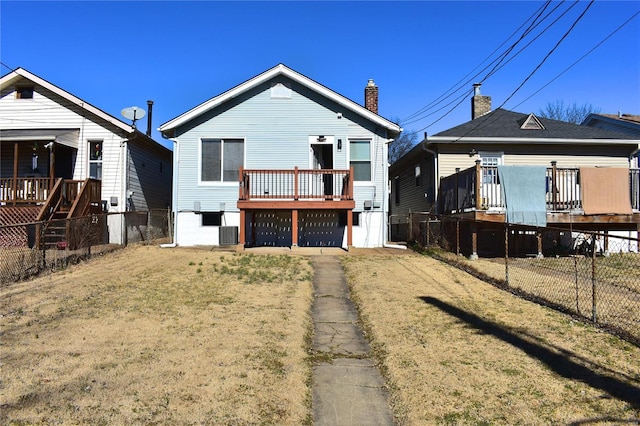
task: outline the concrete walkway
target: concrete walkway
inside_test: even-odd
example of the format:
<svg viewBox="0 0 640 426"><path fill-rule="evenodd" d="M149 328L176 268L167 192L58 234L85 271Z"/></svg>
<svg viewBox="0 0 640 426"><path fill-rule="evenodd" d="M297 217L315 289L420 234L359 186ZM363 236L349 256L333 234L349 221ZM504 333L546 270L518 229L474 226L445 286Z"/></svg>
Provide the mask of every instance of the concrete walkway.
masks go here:
<svg viewBox="0 0 640 426"><path fill-rule="evenodd" d="M393 425L394 421L384 382L379 372L369 358L369 346L358 324L356 310L350 298L350 294L338 256L324 255L311 257L314 270L314 299L312 310L314 329L313 349L316 354L326 355L333 362L321 362L313 368L313 405L314 425Z"/></svg>

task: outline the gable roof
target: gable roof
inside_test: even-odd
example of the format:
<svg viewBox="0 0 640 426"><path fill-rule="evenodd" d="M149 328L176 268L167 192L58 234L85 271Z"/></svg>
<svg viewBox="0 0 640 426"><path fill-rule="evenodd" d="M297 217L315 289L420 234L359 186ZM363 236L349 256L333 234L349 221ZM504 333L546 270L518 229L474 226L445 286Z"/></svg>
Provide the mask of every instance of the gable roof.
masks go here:
<svg viewBox="0 0 640 426"><path fill-rule="evenodd" d="M618 143L631 144L640 142L637 137L632 135L545 118L536 117L531 114L524 114L499 108L485 115L427 138L428 143L441 142L452 142L456 141L465 142L512 142L535 143ZM523 128L523 123L531 120L532 116L543 127L539 128Z"/></svg>
<svg viewBox="0 0 640 426"><path fill-rule="evenodd" d="M174 129L196 118L206 112L277 76L284 76L304 86L371 121L372 122L389 130L396 135L400 133L401 129L398 125L370 111L362 106L313 80L289 68L283 64L278 65L252 78L217 96L212 98L171 120L161 125L159 129L165 137L171 137L170 135Z"/></svg>
<svg viewBox="0 0 640 426"><path fill-rule="evenodd" d="M583 126L595 127L623 133L628 133L637 137L640 136L640 115L626 114L604 114L590 113L581 124Z"/></svg>
<svg viewBox="0 0 640 426"><path fill-rule="evenodd" d="M30 72L23 68L18 68L0 78L0 90L3 90L26 79L35 85L40 86L47 90L64 99L92 116L95 121L110 126L115 129L115 133L123 133L132 139L135 137L137 141L144 139L148 143L152 143L170 152L170 150L134 127L126 123L68 92L44 79Z"/></svg>

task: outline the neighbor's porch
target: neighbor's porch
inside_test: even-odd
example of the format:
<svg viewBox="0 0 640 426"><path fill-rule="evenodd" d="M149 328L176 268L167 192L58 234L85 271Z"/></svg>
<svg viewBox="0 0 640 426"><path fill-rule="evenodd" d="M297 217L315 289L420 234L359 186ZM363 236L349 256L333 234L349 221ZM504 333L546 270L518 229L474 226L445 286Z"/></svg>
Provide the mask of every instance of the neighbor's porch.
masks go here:
<svg viewBox="0 0 640 426"><path fill-rule="evenodd" d="M295 169L282 170L240 169L239 176L240 181L239 194L237 205L240 211L239 243L243 245L247 243L247 215L256 212L277 211L290 213L290 241L292 246L297 246L300 239L301 223L305 221L300 213L310 211L331 211L337 214L346 216L345 225L347 246L352 246L353 210L355 206L353 194L353 170L321 169Z"/></svg>
<svg viewBox="0 0 640 426"><path fill-rule="evenodd" d="M504 222L506 209L501 191L497 166L482 166L478 160L475 166L440 179L438 202L438 213L466 220L493 222ZM628 189L632 215L584 215L580 172L580 168L559 168L554 160L546 170L546 200L547 222L552 223L595 223L640 223L640 168L629 168Z"/></svg>

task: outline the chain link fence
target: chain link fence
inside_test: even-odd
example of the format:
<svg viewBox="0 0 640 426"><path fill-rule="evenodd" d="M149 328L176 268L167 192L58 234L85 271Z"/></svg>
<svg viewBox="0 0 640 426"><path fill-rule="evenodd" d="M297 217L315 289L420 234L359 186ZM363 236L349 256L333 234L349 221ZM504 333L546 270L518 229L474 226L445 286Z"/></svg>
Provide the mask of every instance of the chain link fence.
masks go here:
<svg viewBox="0 0 640 426"><path fill-rule="evenodd" d="M418 249L433 252L434 256L462 268L491 283L526 298L594 323L636 344L640 344L640 242L637 231L589 232L547 227L538 229L498 224L484 228L478 227L476 246L481 257L477 260L470 260L472 252L472 234L474 224L449 217L438 217L424 213L394 216L390 221L390 234L399 240L415 245ZM444 252L433 251L436 246Z"/></svg>
<svg viewBox="0 0 640 426"><path fill-rule="evenodd" d="M85 217L12 225L0 225L0 284L23 280L45 272L59 270L85 259L124 247L129 244L140 243L145 244L169 242L171 238L171 213L165 210L154 210L146 212L134 212L94 215Z"/></svg>

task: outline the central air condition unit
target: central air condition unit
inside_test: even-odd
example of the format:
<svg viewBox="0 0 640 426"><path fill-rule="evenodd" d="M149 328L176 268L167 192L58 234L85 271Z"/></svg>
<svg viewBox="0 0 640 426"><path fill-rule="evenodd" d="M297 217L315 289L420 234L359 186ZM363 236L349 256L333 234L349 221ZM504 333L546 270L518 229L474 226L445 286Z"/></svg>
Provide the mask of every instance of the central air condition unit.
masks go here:
<svg viewBox="0 0 640 426"><path fill-rule="evenodd" d="M219 245L238 245L238 227L234 226L219 226Z"/></svg>

